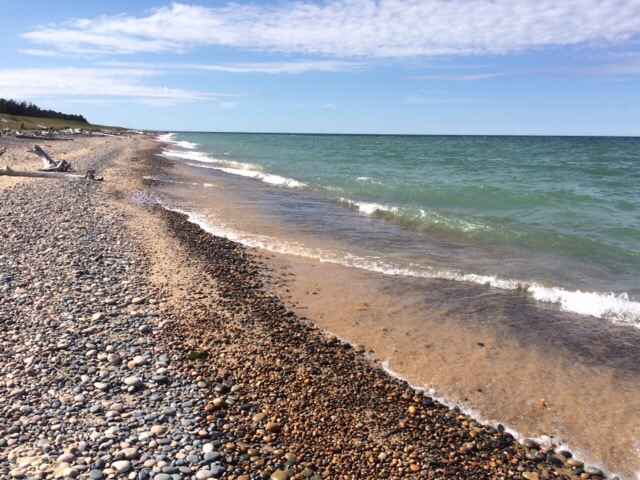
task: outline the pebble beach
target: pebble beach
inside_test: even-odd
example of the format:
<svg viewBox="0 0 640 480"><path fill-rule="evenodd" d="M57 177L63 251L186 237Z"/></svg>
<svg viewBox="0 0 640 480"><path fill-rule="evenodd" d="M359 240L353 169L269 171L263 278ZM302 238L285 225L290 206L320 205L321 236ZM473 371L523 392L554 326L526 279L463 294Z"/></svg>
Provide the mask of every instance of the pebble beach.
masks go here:
<svg viewBox="0 0 640 480"><path fill-rule="evenodd" d="M526 438L518 441L500 425L483 425L456 409L446 406L385 373L366 351L316 327L312 318L300 317L269 287L277 274L270 270L261 254L228 240L208 234L183 215L160 207L154 199L154 173L171 170L172 162L158 156L161 145L145 134L131 137L81 137L65 143L0 137L0 148L7 147L1 163L23 171L41 168L40 160L26 150L37 143L56 160L65 159L80 173L93 168L105 181L0 177L0 342L0 477L11 479L130 479L181 480L217 478L237 479L499 479L590 479L615 478L564 451Z"/></svg>

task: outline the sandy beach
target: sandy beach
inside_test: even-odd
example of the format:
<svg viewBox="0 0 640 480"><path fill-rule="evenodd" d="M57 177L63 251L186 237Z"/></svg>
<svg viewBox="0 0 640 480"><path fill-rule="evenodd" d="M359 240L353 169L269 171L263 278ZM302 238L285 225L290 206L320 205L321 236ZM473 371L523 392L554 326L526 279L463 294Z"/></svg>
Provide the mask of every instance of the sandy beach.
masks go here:
<svg viewBox="0 0 640 480"><path fill-rule="evenodd" d="M504 428L482 425L386 374L367 352L319 329L314 321L293 310L275 285L285 283L272 261L229 240L209 235L182 215L157 206L152 193L156 182L145 178L172 168L172 163L155 155L162 145L146 136L77 138L72 142L45 142L0 138L0 147L7 146L1 164L25 170L41 169L40 159L25 150L37 143L56 160L66 159L80 174L92 167L105 181L31 179L0 177L0 229L3 247L0 256L0 317L2 342L0 368L0 476L6 478L52 479L57 478L95 479L116 478L169 480L219 478L238 479L366 479L370 478L475 479L599 479L605 473L572 457L570 453L550 450L530 439L519 444Z"/></svg>

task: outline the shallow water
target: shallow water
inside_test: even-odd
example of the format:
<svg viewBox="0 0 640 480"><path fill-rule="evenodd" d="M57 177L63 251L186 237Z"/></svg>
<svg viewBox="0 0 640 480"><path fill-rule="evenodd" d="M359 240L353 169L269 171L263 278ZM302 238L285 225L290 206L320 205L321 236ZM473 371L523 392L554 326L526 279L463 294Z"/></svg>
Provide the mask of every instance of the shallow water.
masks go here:
<svg viewBox="0 0 640 480"><path fill-rule="evenodd" d="M457 200L454 187L444 199L432 193L415 201L423 211L430 202L439 208L428 210L448 218L444 229L439 222L418 222L406 215L408 172L401 193L385 190L386 199L367 203L363 191L351 189L349 199L327 187L348 189L332 177L309 173L310 166L301 159L318 151L311 136L298 143L286 164L293 170L247 162L247 156L263 162L280 150L267 146L260 150L260 136L250 136L247 146L253 152L226 154L222 164L216 160L240 140L212 136L198 149L192 144L170 145L168 157L179 162L171 177L161 178L164 204L185 213L208 230L279 255L271 260L282 271L286 284L276 287L319 325L374 351L375 357L419 387L430 388L437 395L473 411L489 421L503 423L526 436L550 436L593 462L633 479L640 466L640 388L636 385L640 368L637 290L639 284L633 238L637 208L634 186L608 197L594 185L579 187L564 179L565 189L536 193L536 199L527 198L522 165L512 175L522 183L522 195L506 195L518 191L513 185L500 185L499 199L488 196ZM383 163L352 182L356 185L372 183L374 178L390 180ZM611 166L590 166L589 175L608 177L607 182L625 183ZM577 139L555 147L554 152L576 148L575 162L586 161L585 147ZM607 232L593 236L587 227L608 210ZM474 175L448 163L445 171L460 184ZM523 151L520 139L498 147L506 163L507 153ZM363 162L381 149L374 144L356 159ZM515 238L495 234L498 225L508 225ZM603 158L613 154L598 142L591 146ZM447 146L444 138L439 145L440 156L461 145ZM604 212L589 212L589 204L601 200ZM626 159L627 175L634 176L633 161ZM575 220L568 205L586 214ZM547 219L565 208L565 219ZM352 140L358 147L376 137ZM637 144L621 142L625 154ZM561 232L572 232L569 241L563 241ZM575 288L592 291L589 295L576 292Z"/></svg>

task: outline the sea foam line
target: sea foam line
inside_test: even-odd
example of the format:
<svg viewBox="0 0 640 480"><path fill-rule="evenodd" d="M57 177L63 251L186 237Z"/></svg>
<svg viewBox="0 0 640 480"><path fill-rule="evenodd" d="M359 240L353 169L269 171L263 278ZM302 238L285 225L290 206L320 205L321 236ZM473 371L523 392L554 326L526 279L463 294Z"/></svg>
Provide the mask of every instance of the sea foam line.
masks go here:
<svg viewBox="0 0 640 480"><path fill-rule="evenodd" d="M195 149L198 145L194 143L185 141L178 141L174 140L176 134L172 133L165 134L157 135L156 140L164 143L168 143L173 144L186 149Z"/></svg>
<svg viewBox="0 0 640 480"><path fill-rule="evenodd" d="M217 170L229 174L250 178L274 185L297 189L307 187L306 183L278 175L266 173L258 170L258 166L252 164L216 159L202 152L184 152L176 150L165 150L162 155L166 157L181 158L179 159L202 162L207 164L197 164L186 162L190 166Z"/></svg>
<svg viewBox="0 0 640 480"><path fill-rule="evenodd" d="M493 275L484 275L448 270L439 270L414 264L407 266L398 266L378 259L317 249L311 249L301 244L280 241L264 236L250 236L242 234L224 226L213 227L204 217L192 212L176 210L188 216L189 220L212 234L225 237L253 248L261 248L275 253L290 254L313 259L321 262L338 264L388 275L455 281L487 286L503 290L519 291L530 296L538 302L555 304L563 311L604 319L615 324L631 326L640 329L640 303L631 301L627 293L618 294L612 293L575 291L555 286L545 286L537 282L503 278Z"/></svg>
<svg viewBox="0 0 640 480"><path fill-rule="evenodd" d="M487 225L468 221L463 219L445 215L436 211L427 211L421 208L400 207L381 204L373 202L354 201L347 198L341 197L337 202L367 215L382 214L388 214L411 221L417 221L429 224L439 224L455 231L471 232L472 231L490 231L494 229Z"/></svg>

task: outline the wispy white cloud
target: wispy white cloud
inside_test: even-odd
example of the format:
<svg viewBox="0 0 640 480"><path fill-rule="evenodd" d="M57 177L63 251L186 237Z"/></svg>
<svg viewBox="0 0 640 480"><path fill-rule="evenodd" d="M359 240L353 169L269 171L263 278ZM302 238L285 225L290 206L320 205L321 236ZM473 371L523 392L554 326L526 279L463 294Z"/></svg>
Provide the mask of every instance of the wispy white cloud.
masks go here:
<svg viewBox="0 0 640 480"><path fill-rule="evenodd" d="M329 103L320 105L316 104L294 104L288 105L292 108L302 108L319 109L317 108L324 109L334 109L338 108L336 104L334 103Z"/></svg>
<svg viewBox="0 0 640 480"><path fill-rule="evenodd" d="M402 103L411 105L436 104L474 104L483 103L486 101L475 98L455 98L438 95L422 94L417 94L415 95L409 95L403 99Z"/></svg>
<svg viewBox="0 0 640 480"><path fill-rule="evenodd" d="M203 101L213 101L242 95L236 94L202 92L173 88L146 85L143 80L164 74L160 70L140 69L63 68L62 68L25 68L17 69L0 70L0 90L6 98L73 97L90 97L94 98L115 97L126 97L150 105L165 105L180 102Z"/></svg>
<svg viewBox="0 0 640 480"><path fill-rule="evenodd" d="M24 49L19 51L21 53L34 56L49 57L63 57L66 55L63 52L54 50L30 49Z"/></svg>
<svg viewBox="0 0 640 480"><path fill-rule="evenodd" d="M237 102L230 101L220 102L219 107L221 109L230 109L235 108L239 105L238 104Z"/></svg>
<svg viewBox="0 0 640 480"><path fill-rule="evenodd" d="M510 73L502 72L495 73L489 73L467 74L434 74L422 75L411 77L411 79L416 80L435 80L458 81L477 81L495 78L504 76L511 75Z"/></svg>
<svg viewBox="0 0 640 480"><path fill-rule="evenodd" d="M309 61L305 62L282 62L260 63L242 63L223 65L189 65L190 68L209 71L214 71L236 73L254 73L277 74L298 74L312 72L340 72L353 71L362 67L359 64L347 62L331 61Z"/></svg>
<svg viewBox="0 0 640 480"><path fill-rule="evenodd" d="M345 72L358 70L364 67L360 63L340 61L327 61L319 60L317 61L260 62L217 64L162 63L164 64L123 62L101 62L100 64L104 66L108 66L132 68L154 68L178 70L196 70L216 72L241 73L284 74L298 74L312 72Z"/></svg>
<svg viewBox="0 0 640 480"><path fill-rule="evenodd" d="M70 54L178 53L202 47L231 47L261 51L307 54L344 58L364 57L383 58L446 55L472 55L505 54L539 48L578 45L599 46L624 43L638 38L640 31L640 2L636 0L385 0L329 0L321 2L303 0L264 5L231 3L223 7L214 8L176 3L157 9L147 16L137 17L123 15L77 20L67 25L45 27L25 34L27 40L49 47L45 50Z"/></svg>

